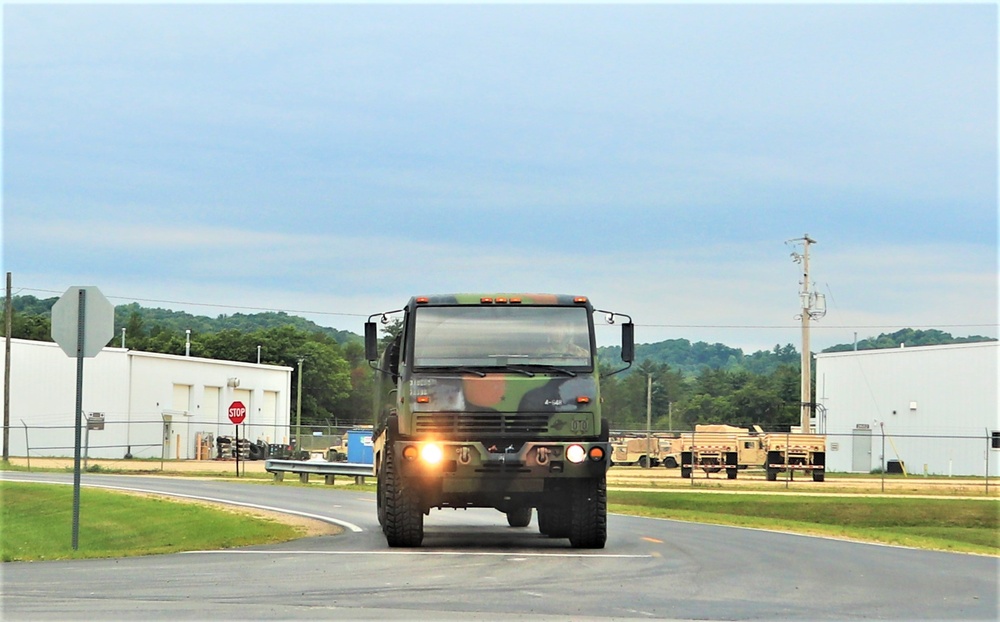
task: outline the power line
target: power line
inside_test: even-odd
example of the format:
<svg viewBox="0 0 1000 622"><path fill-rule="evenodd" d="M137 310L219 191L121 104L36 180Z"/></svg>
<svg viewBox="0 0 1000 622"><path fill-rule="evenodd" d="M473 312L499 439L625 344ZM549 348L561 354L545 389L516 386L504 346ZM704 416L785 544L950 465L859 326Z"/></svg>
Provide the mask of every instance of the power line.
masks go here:
<svg viewBox="0 0 1000 622"><path fill-rule="evenodd" d="M347 317L367 318L368 314L308 310L275 308L205 303L170 300L135 298L105 294L106 298L134 302L179 305L199 307L232 309L246 311L260 311ZM780 329L798 329L801 325L795 324L754 325L692 324L635 323L639 326L649 328L694 329L771 330ZM923 327L930 328L995 328L1000 326L997 322L987 322L985 323L955 324L907 324L909 328ZM845 325L833 325L825 324L813 328L830 329L872 329L893 328L903 324ZM59 291L35 288L21 287L18 292L35 292L62 295L63 291Z"/></svg>
<svg viewBox="0 0 1000 622"><path fill-rule="evenodd" d="M291 313L367 318L368 314L291 309L285 309L251 306L245 306L224 304L201 303L186 301L135 298L105 294L106 298L134 302L181 305L190 306L255 311L261 311ZM63 293L58 291L32 288L19 288L19 291L26 291L52 293L59 295Z"/></svg>

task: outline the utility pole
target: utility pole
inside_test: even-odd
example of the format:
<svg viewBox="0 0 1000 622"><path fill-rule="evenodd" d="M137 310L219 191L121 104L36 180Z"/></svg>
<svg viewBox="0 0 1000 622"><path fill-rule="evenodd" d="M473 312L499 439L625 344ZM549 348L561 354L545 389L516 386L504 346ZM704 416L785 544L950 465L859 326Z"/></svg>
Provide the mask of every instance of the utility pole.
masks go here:
<svg viewBox="0 0 1000 622"><path fill-rule="evenodd" d="M793 251L791 255L794 261L801 264L803 268L800 293L802 338L801 365L801 433L811 433L811 418L813 407L811 384L811 375L810 320L822 318L826 314L825 296L812 290L809 278L809 245L818 243L805 234L802 238L791 240L785 243L801 244L803 248L802 252Z"/></svg>

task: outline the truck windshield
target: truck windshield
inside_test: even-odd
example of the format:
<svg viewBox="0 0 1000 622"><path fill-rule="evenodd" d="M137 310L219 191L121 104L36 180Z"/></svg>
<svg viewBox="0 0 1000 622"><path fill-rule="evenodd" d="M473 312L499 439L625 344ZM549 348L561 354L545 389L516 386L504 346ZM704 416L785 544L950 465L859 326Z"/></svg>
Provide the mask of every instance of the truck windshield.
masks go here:
<svg viewBox="0 0 1000 622"><path fill-rule="evenodd" d="M452 307L418 307L414 317L413 365L415 369L431 367L501 368L511 366L522 368L526 366L590 368L592 364L592 348L589 313L582 307L498 306L456 306Z"/></svg>

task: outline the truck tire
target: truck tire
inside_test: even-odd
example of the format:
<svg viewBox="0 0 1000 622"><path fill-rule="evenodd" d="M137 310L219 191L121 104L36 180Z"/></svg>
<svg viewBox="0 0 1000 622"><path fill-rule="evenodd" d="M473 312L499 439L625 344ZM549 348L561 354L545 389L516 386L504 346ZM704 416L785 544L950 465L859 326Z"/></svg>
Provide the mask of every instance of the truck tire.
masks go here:
<svg viewBox="0 0 1000 622"><path fill-rule="evenodd" d="M677 460L672 456L668 456L664 462L664 468L677 468L678 466Z"/></svg>
<svg viewBox="0 0 1000 622"><path fill-rule="evenodd" d="M538 524L539 532L544 535L555 538L564 538L569 536L570 530L570 515L568 511L562 508L538 508Z"/></svg>
<svg viewBox="0 0 1000 622"><path fill-rule="evenodd" d="M738 473L737 469L734 465L733 467L727 467L726 474L728 479L737 479L737 475Z"/></svg>
<svg viewBox="0 0 1000 622"><path fill-rule="evenodd" d="M384 533L385 533L385 508L384 497L385 493L384 474L384 464L378 468L376 479L376 496L377 514L378 522Z"/></svg>
<svg viewBox="0 0 1000 622"><path fill-rule="evenodd" d="M776 481L779 469L770 467L771 464L777 464L784 461L783 457L778 452L769 452L767 455L767 460L765 464L766 476L767 481Z"/></svg>
<svg viewBox="0 0 1000 622"><path fill-rule="evenodd" d="M692 474L692 464L693 456L692 452L683 452L681 455L681 478L691 478Z"/></svg>
<svg viewBox="0 0 1000 622"><path fill-rule="evenodd" d="M509 509L505 512L509 526L514 527L526 527L530 524L532 515L532 508L530 506Z"/></svg>
<svg viewBox="0 0 1000 622"><path fill-rule="evenodd" d="M812 478L814 482L823 482L825 478L825 472L821 470L812 470Z"/></svg>
<svg viewBox="0 0 1000 622"><path fill-rule="evenodd" d="M383 470L384 474L382 503L385 515L383 529L389 547L419 547L423 538L423 513L412 490L402 488L390 445L387 449L383 462Z"/></svg>
<svg viewBox="0 0 1000 622"><path fill-rule="evenodd" d="M597 549L604 548L607 537L607 509L606 480L603 473L600 477L579 481L574 489L572 503L573 509L571 520L569 537L571 546L575 548L584 548Z"/></svg>

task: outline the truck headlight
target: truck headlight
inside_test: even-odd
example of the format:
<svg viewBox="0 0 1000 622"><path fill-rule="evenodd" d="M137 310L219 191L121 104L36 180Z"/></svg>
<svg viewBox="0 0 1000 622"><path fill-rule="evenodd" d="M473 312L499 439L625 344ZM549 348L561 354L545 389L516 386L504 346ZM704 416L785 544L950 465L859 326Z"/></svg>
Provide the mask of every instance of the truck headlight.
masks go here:
<svg viewBox="0 0 1000 622"><path fill-rule="evenodd" d="M441 447L434 443L428 443L421 446L420 454L422 461L428 464L435 465L440 463L443 458L443 452Z"/></svg>
<svg viewBox="0 0 1000 622"><path fill-rule="evenodd" d="M575 444L566 448L566 457L571 463L578 464L582 463L587 458L587 452L581 445Z"/></svg>

